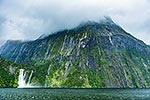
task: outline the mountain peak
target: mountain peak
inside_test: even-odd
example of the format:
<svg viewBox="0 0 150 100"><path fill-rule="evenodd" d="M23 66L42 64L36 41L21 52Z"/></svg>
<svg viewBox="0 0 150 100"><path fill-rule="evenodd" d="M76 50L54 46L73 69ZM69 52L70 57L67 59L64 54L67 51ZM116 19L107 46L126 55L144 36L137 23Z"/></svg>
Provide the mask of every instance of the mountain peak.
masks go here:
<svg viewBox="0 0 150 100"><path fill-rule="evenodd" d="M49 87L55 86L64 87L62 86L71 87L91 87L108 88L106 87L115 88L126 88L133 87L131 88L140 87L150 87L149 77L150 75L150 49L147 45L140 41L135 38L126 32L120 27L113 22L110 17L105 17L98 22L93 21L89 21L85 23L82 23L81 28L76 29L76 28L69 30L60 31L48 37L49 38L37 39L36 41L26 42L22 42L17 44L17 42L11 43L11 41L8 41L7 44L0 48L0 55L4 58L11 61L22 64L26 64L30 67L24 67L24 69L34 70L34 75L31 79L31 83Z"/></svg>
<svg viewBox="0 0 150 100"><path fill-rule="evenodd" d="M89 21L83 22L82 22L78 25L77 29L78 28L85 26L99 24L97 22L88 20Z"/></svg>
<svg viewBox="0 0 150 100"><path fill-rule="evenodd" d="M82 26L95 25L101 24L108 25L116 25L112 19L110 18L112 17L106 16L103 17L98 20L100 21L92 21L90 20L83 22L80 23L77 28L84 27Z"/></svg>
<svg viewBox="0 0 150 100"><path fill-rule="evenodd" d="M108 24L115 24L111 18L112 17L106 16L105 16L101 19L100 19L99 23L102 23L105 24L103 23Z"/></svg>

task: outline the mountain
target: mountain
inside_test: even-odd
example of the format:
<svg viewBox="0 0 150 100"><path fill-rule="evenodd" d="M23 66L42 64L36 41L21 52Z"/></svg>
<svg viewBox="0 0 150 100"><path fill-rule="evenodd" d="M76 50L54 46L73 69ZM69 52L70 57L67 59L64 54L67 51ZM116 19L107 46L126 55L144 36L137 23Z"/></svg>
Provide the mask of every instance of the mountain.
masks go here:
<svg viewBox="0 0 150 100"><path fill-rule="evenodd" d="M150 87L150 47L140 40L137 39L128 33L124 30L118 25L113 22L111 18L105 17L104 19L98 22L94 22L90 21L85 23L80 24L78 27L68 30L60 31L46 37L40 38L34 41L23 42L17 41L7 41L5 45L0 48L0 55L4 58L11 61L21 64L27 64L26 70L34 70L33 76L31 81L32 83L48 87L89 87L112 88L125 88L146 87L146 88Z"/></svg>
<svg viewBox="0 0 150 100"><path fill-rule="evenodd" d="M17 87L18 85L18 83L17 82L19 73L18 72L19 68L21 68L21 65L19 65L9 61L7 61L0 57L0 87Z"/></svg>

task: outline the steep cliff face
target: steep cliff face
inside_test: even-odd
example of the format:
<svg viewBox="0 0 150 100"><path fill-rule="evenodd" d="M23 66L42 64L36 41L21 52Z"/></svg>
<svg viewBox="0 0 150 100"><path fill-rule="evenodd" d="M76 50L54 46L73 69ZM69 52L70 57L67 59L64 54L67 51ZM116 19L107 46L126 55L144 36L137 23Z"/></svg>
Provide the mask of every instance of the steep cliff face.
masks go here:
<svg viewBox="0 0 150 100"><path fill-rule="evenodd" d="M0 50L0 55L6 59L19 63L27 63L33 66L29 67L35 72L32 82L36 82L40 85L44 85L49 87L52 86L75 87L104 87L108 88L113 87L113 88L118 87L116 88L123 87L150 87L150 56L150 48L143 42L135 38L128 33L124 31L121 27L117 25L109 18L104 18L106 19L99 22L100 23L92 22L88 22L78 26L78 27L70 30L66 30L58 32L52 35L50 35L44 38L38 39L34 41L24 42L12 41L8 41Z"/></svg>

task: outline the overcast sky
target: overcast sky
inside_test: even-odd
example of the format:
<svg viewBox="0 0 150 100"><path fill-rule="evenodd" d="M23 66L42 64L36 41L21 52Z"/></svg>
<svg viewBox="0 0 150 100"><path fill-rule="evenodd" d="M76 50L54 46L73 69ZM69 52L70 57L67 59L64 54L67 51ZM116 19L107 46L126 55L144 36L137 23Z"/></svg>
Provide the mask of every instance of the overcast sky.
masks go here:
<svg viewBox="0 0 150 100"><path fill-rule="evenodd" d="M76 26L80 23L84 21L91 20L97 21L103 16L109 16L118 24L123 27L126 31L130 33L136 37L144 41L145 43L150 44L150 0L0 0L0 43L1 45L3 41L10 39L14 40L19 39L27 40L34 39L38 38L40 35L45 34L51 34L51 33L62 29L75 27Z"/></svg>

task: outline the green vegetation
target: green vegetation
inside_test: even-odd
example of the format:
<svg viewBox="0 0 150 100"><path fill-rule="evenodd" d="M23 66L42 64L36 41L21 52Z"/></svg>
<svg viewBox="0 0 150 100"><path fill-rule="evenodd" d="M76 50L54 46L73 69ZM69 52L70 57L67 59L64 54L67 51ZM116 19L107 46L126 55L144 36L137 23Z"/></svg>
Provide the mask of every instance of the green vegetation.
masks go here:
<svg viewBox="0 0 150 100"><path fill-rule="evenodd" d="M4 58L13 61L18 61L16 62L25 65L21 67L29 71L33 70L33 76L31 80L31 84L49 87L89 87L112 88L134 88L138 87L140 88L144 87L149 88L150 86L149 78L150 74L150 48L143 42L135 38L129 34L124 31L121 27L112 22L105 21L100 23L91 22L79 27L69 30L60 31L55 34L49 36L42 39L38 39L34 41L19 43L14 45L9 42L2 47L3 51L1 54ZM5 63L1 71L1 75L5 73L7 78L1 78L8 81L5 82L4 80L1 86L17 86L16 82L17 78L17 74L10 75L8 72L8 67L10 64L6 65ZM8 84L14 84L12 85L8 85L5 83L8 82ZM13 67L17 70L18 67ZM9 81L12 79L14 81ZM8 48L11 47L11 50Z"/></svg>
<svg viewBox="0 0 150 100"><path fill-rule="evenodd" d="M22 66L20 66L9 61L5 61L4 59L0 58L0 87L17 87L18 86L17 82L18 76L18 69Z"/></svg>

